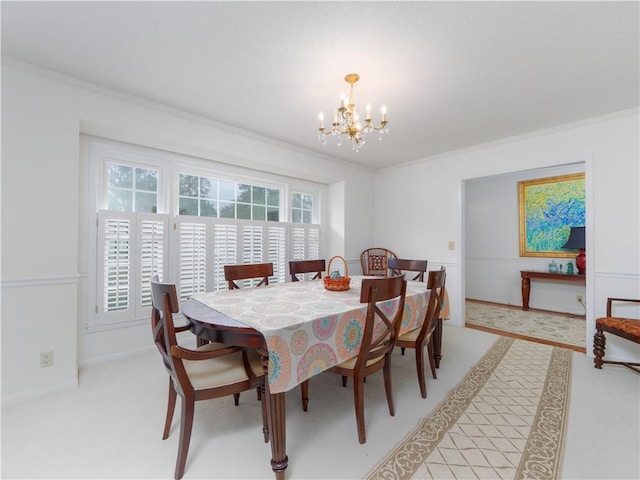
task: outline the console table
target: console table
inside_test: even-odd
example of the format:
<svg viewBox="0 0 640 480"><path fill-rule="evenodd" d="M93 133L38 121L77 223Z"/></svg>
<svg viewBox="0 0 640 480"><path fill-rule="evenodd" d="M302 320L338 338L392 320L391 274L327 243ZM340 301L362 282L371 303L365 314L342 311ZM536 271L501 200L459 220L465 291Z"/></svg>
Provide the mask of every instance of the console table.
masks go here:
<svg viewBox="0 0 640 480"><path fill-rule="evenodd" d="M530 288L532 278L558 281L579 283L585 285L585 275L577 274L555 273L540 271L521 271L521 276L522 280L521 284L522 294L522 309L526 311L529 310Z"/></svg>

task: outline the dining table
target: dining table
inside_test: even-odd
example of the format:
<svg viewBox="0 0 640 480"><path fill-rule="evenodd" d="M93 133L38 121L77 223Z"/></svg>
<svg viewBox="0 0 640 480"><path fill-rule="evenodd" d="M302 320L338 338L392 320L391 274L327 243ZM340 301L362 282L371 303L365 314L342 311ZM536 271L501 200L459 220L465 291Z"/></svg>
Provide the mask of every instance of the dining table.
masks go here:
<svg viewBox="0 0 640 480"><path fill-rule="evenodd" d="M260 287L197 293L181 305L181 312L189 322L191 331L199 338L237 346L256 349L261 356L266 381L264 387L267 425L264 439L270 441L272 453L271 466L277 479L284 479L288 463L286 452L286 426L285 393L309 378L358 355L368 304L360 302L360 288L363 279L376 277L351 276L348 291L328 291L321 280L279 283ZM424 282L408 281L400 334L419 327L427 304L430 293ZM379 307L392 315L398 307L398 298L385 302L380 302ZM442 318L448 318L448 303L441 312L439 325L441 340Z"/></svg>

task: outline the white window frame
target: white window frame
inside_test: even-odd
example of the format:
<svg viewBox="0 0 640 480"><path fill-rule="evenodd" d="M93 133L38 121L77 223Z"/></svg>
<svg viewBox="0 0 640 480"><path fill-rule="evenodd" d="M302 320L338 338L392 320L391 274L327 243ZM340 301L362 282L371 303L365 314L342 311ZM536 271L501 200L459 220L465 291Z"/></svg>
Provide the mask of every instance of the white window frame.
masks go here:
<svg viewBox="0 0 640 480"><path fill-rule="evenodd" d="M313 234L318 239L314 247L304 250L305 259L319 258L321 233L320 216L321 186L314 187L313 183L265 173L263 177L255 171L165 152L90 138L88 151L89 203L87 211L88 219L88 313L87 330L91 332L143 324L149 321L150 307L140 307L143 291L139 281L143 273L137 248L141 243L136 222L152 219L162 221L165 234L162 245L163 256L161 280L176 282L180 294L180 233L179 226L189 222L206 224L205 290L210 291L227 287L224 281L222 265L226 259L209 258L216 255L215 229L236 228L238 233L237 242L237 263L274 262L274 274L269 283L289 281L288 260L294 259L294 229L304 228L306 237ZM180 173L280 190L280 210L279 221L246 220L210 217L194 217L178 215L178 186ZM130 297L130 308L122 312L105 312L103 302L102 251L100 247L100 218L127 218L132 222L131 255L131 282L135 282ZM157 169L158 173L157 213L114 212L108 210L108 187L107 176L109 162L134 167ZM313 224L291 224L291 191L313 195L314 201ZM247 245L252 230L262 237L251 246ZM274 243L269 242L269 237L279 239ZM148 267L144 274L149 277ZM189 289L184 285L185 295Z"/></svg>

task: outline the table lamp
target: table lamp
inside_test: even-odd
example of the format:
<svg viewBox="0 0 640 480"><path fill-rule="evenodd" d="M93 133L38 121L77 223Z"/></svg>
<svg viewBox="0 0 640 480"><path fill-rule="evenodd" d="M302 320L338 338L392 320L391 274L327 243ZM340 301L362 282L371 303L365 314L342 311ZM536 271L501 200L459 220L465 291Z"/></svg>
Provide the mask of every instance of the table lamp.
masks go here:
<svg viewBox="0 0 640 480"><path fill-rule="evenodd" d="M579 253L576 258L576 265L579 274L584 274L586 270L585 238L585 229L584 225L579 227L571 227L569 237L566 243L561 247L564 249L578 249Z"/></svg>

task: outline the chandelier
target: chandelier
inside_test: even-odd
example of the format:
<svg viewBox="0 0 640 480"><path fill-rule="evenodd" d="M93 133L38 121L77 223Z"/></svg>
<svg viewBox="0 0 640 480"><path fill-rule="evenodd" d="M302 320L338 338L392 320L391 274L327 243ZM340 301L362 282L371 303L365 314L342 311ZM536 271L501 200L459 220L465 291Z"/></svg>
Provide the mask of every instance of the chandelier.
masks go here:
<svg viewBox="0 0 640 480"><path fill-rule="evenodd" d="M328 136L337 136L337 145L341 146L343 136L347 136L352 143L352 149L357 151L365 144L365 135L373 131L378 131L378 140L382 140L382 135L389 132L386 107L382 106L381 110L382 118L379 125L374 125L371 116L371 106L369 103L366 108L366 116L362 125L354 102L353 93L354 84L359 80L359 74L351 73L345 76L345 80L350 86L350 90L348 99L342 94L339 108L335 111L331 128L325 129L324 124L324 116L322 112L319 115L320 124L318 132L318 137L322 144L326 145Z"/></svg>

